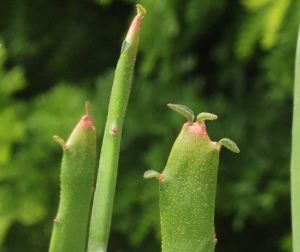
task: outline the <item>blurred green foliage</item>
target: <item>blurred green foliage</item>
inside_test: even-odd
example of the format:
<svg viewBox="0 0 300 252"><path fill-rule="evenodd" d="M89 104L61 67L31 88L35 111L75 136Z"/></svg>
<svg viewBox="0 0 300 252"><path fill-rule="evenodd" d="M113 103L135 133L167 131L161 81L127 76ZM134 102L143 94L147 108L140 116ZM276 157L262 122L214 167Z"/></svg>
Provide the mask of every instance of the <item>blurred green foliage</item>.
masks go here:
<svg viewBox="0 0 300 252"><path fill-rule="evenodd" d="M289 165L293 70L297 32L300 19L300 0L197 0L177 1L141 0L148 12L143 23L142 37L133 88L124 129L118 181L109 251L159 251L158 187L155 181L144 181L141 174L148 169L163 169L171 146L184 120L164 106L169 102L185 104L196 112L207 111L219 115L219 120L207 125L212 139L230 137L238 143L242 153L235 155L222 151L217 200L216 229L219 240L216 251L290 251L290 235ZM55 133L66 138L82 113L85 99L91 100L94 105L94 115L100 142L115 65L123 37L134 11L132 0L120 1L105 0L30 1L6 0L0 2L0 229L0 251L47 251L53 219L58 205L60 149L50 138Z"/></svg>

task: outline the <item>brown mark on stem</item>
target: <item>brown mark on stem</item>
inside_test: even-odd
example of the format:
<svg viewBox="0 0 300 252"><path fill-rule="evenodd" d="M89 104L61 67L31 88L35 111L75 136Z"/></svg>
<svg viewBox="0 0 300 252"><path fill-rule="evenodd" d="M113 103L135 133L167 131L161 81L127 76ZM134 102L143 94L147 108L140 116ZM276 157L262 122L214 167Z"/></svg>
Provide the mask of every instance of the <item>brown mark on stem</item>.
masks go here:
<svg viewBox="0 0 300 252"><path fill-rule="evenodd" d="M118 133L118 129L116 127L112 127L110 132L112 136L114 136Z"/></svg>
<svg viewBox="0 0 300 252"><path fill-rule="evenodd" d="M59 217L55 217L53 220L53 221L55 224L59 224L60 222L58 218Z"/></svg>
<svg viewBox="0 0 300 252"><path fill-rule="evenodd" d="M160 182L164 182L165 178L165 175L162 173L164 172L160 173L158 178Z"/></svg>
<svg viewBox="0 0 300 252"><path fill-rule="evenodd" d="M216 233L214 231L213 238L213 242L216 246L217 241L218 241Z"/></svg>

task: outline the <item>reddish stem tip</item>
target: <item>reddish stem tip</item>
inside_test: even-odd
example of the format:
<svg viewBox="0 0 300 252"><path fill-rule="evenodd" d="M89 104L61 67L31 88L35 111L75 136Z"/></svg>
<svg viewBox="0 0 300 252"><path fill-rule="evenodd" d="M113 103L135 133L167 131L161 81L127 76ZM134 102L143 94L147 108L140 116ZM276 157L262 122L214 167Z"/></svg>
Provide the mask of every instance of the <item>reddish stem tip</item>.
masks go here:
<svg viewBox="0 0 300 252"><path fill-rule="evenodd" d="M206 137L208 136L207 134L206 127L204 123L200 123L196 122L192 124L188 123L185 123L184 126L185 127L187 128L189 132L190 132L194 135L202 137Z"/></svg>
<svg viewBox="0 0 300 252"><path fill-rule="evenodd" d="M87 114L83 116L78 124L78 127L89 128L95 127L93 125L93 121L91 116L88 114Z"/></svg>
<svg viewBox="0 0 300 252"><path fill-rule="evenodd" d="M132 43L135 41L140 28L141 22L141 21L145 15L146 14L146 10L145 9L142 5L138 4L136 5L137 9L137 14L134 18L131 24L125 39L128 43Z"/></svg>

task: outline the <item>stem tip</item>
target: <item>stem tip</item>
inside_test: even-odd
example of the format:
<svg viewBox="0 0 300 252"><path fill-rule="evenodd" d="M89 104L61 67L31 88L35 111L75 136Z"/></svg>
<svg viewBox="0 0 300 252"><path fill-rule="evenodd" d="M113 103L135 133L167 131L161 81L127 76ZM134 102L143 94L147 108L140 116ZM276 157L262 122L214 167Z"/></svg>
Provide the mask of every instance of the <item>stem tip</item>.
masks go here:
<svg viewBox="0 0 300 252"><path fill-rule="evenodd" d="M86 115L90 115L92 109L92 105L90 101L86 101L85 104L85 111Z"/></svg>
<svg viewBox="0 0 300 252"><path fill-rule="evenodd" d="M146 10L142 5L138 4L136 4L137 11L138 15L142 18L146 15L147 11Z"/></svg>

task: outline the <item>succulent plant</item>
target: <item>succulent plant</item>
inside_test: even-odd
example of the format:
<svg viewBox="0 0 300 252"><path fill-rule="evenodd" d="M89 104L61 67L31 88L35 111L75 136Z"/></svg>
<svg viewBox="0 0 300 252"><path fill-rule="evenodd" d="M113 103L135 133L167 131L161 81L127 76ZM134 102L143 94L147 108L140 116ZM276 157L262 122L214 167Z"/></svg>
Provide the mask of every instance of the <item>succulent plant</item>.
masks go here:
<svg viewBox="0 0 300 252"><path fill-rule="evenodd" d="M145 172L144 177L149 178L156 177L159 182L159 201L161 222L162 244L162 252L184 252L188 251L199 252L209 252L213 251L216 243L216 238L214 224L214 218L217 176L219 161L219 154L222 146L223 146L238 154L239 150L235 143L229 139L224 138L217 142L211 141L206 130L205 121L218 119L216 115L209 113L200 113L194 122L195 116L191 110L183 105L173 104L167 104L170 108L178 112L187 118L188 122L183 125L182 129L173 146L165 168L161 173L152 170Z"/></svg>
<svg viewBox="0 0 300 252"><path fill-rule="evenodd" d="M88 251L93 252L106 251L109 236L111 221L114 196L116 183L119 155L122 132L122 128L131 89L133 72L135 64L139 40L141 22L147 11L139 4L137 6L137 13L132 22L122 46L121 53L115 72L115 75L109 104L108 113L103 140L101 150L97 180L96 190L95 192L91 220Z"/></svg>
<svg viewBox="0 0 300 252"><path fill-rule="evenodd" d="M89 114L89 103L86 103L86 114L80 120L66 142L58 136L54 136L54 140L58 142L62 146L63 154L60 179L61 183L60 199L58 212L54 220L54 225L50 245L49 252L68 251L73 251L84 252L86 248L89 223L94 184L96 172L96 139L95 130L91 116Z"/></svg>

